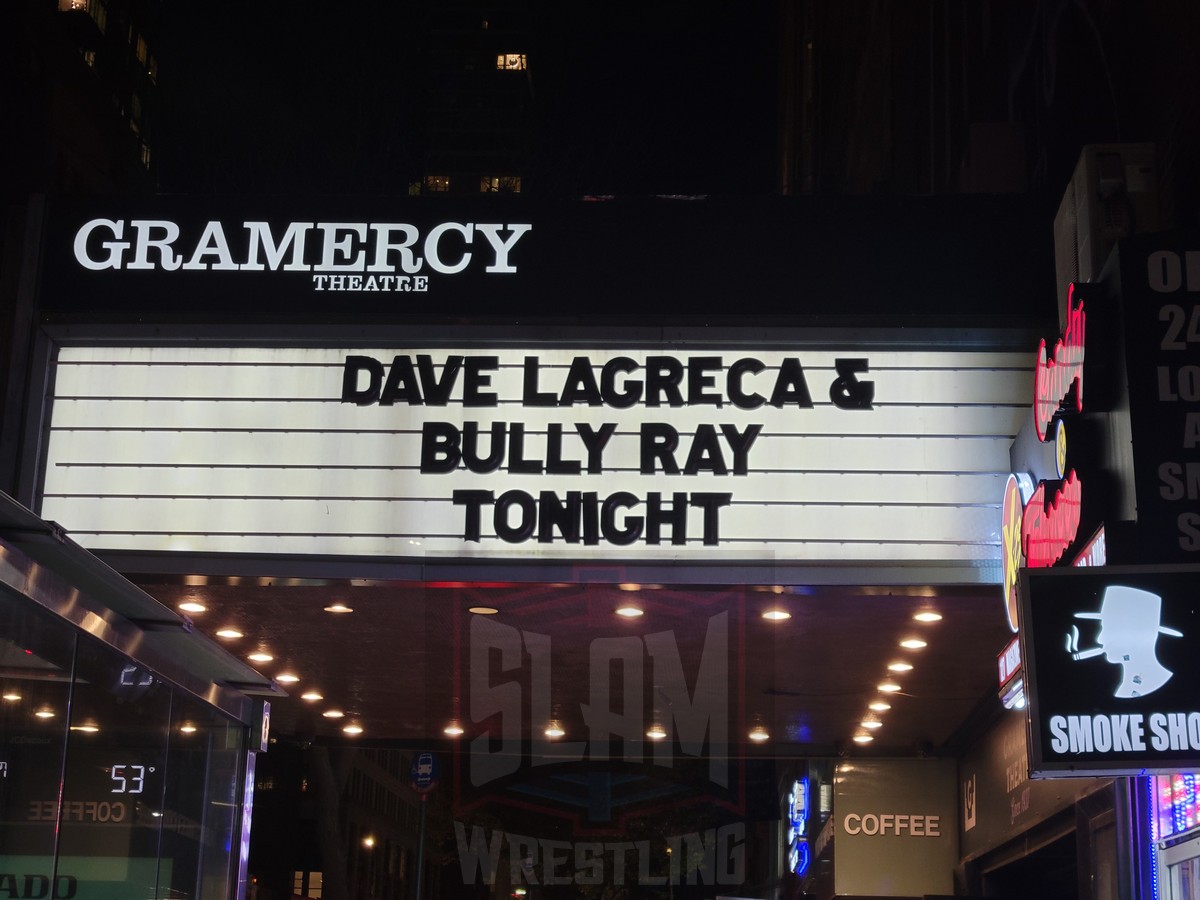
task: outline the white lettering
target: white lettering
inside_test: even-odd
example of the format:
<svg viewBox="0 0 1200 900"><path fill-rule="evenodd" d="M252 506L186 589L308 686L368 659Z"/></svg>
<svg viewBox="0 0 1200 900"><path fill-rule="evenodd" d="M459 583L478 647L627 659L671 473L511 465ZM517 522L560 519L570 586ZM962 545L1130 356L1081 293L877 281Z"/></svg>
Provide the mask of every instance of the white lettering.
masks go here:
<svg viewBox="0 0 1200 900"><path fill-rule="evenodd" d="M124 269L146 270L291 271L382 273L393 281L363 279L364 290L426 291L427 276L415 277L426 265L439 274L458 274L473 262L472 244L477 230L483 235L492 252L485 272L507 274L518 271L510 254L522 237L533 229L531 224L471 223L447 222L434 226L422 239L419 227L408 223L288 222L278 240L269 221L243 221L244 245L231 245L225 224L214 219L205 223L199 237L180 246L181 225L169 220L117 220L98 218L84 223L74 235L73 248L76 261L87 270ZM323 233L319 263L306 262L306 238L314 227ZM333 290L327 283L314 280L315 290ZM451 231L459 237L444 240ZM415 251L423 245L424 257Z"/></svg>
<svg viewBox="0 0 1200 900"><path fill-rule="evenodd" d="M1129 714L1051 716L1047 723L1050 736L1049 747L1055 753L1134 753L1147 751L1147 727L1149 731L1149 749L1160 752L1171 750L1200 750L1200 712L1175 713Z"/></svg>
<svg viewBox="0 0 1200 900"><path fill-rule="evenodd" d="M472 254L464 249L463 254L459 262L452 265L445 262L441 259L439 245L443 235L450 231L456 231L462 234L466 244L470 245L472 241L474 225L449 222L434 227L427 235L424 246L425 256L433 270L442 274L455 274L464 270L472 258Z"/></svg>
<svg viewBox="0 0 1200 900"><path fill-rule="evenodd" d="M136 233L134 260L127 265L126 269L154 269L155 265L149 258L151 249L157 250L159 255L159 264L162 270L173 271L180 267L181 259L174 253L173 244L178 238L180 233L179 226L169 220L131 220L130 225ZM157 236L153 235L155 231L162 232Z"/></svg>
<svg viewBox="0 0 1200 900"><path fill-rule="evenodd" d="M420 257L415 257L411 249L419 237L418 231L413 225L403 224L380 223L371 225L371 229L376 235L376 241L374 261L367 269L373 272L389 272L393 270L389 263L388 257L392 250L400 254L400 269L408 274L420 271L423 261ZM398 232L404 239L396 244L392 240L392 234ZM497 226L481 226L480 229Z"/></svg>
<svg viewBox="0 0 1200 900"><path fill-rule="evenodd" d="M123 236L124 228L124 220L94 219L82 226L76 235L73 247L76 260L84 267L94 272L108 268L121 269L123 252L130 246L128 242L120 240ZM100 227L104 227L111 233L113 240L101 242L101 247L109 252L105 258L97 260L88 255L87 246L91 233Z"/></svg>
<svg viewBox="0 0 1200 900"><path fill-rule="evenodd" d="M182 266L186 270L202 270L210 268L216 270L237 270L238 266L233 260L223 228L219 221L209 221L190 260ZM202 258L210 255L216 256L217 261L211 264L203 262Z"/></svg>
<svg viewBox="0 0 1200 900"><path fill-rule="evenodd" d="M843 830L849 835L883 836L940 837L940 816L934 815L855 813L849 813L843 819Z"/></svg>
<svg viewBox="0 0 1200 900"><path fill-rule="evenodd" d="M1066 728L1066 720L1063 716L1060 715L1051 717L1049 724L1051 735L1051 749L1056 753L1067 753L1070 745Z"/></svg>
<svg viewBox="0 0 1200 900"><path fill-rule="evenodd" d="M259 260L260 247L265 254L268 267L273 271L279 270L283 258L289 247L292 251L290 262L283 267L284 271L305 271L310 268L303 261L306 234L313 224L309 222L290 223L281 243L275 244L268 222L244 222L243 227L248 231L249 245L247 260L240 268L257 272L263 270L264 266Z"/></svg>
<svg viewBox="0 0 1200 900"><path fill-rule="evenodd" d="M1165 727L1166 725L1166 718L1164 714L1160 713L1153 713L1150 717L1149 722L1152 734L1151 743L1151 747L1157 751L1164 751L1168 749L1169 745L1169 737Z"/></svg>
<svg viewBox="0 0 1200 900"><path fill-rule="evenodd" d="M318 223L317 227L324 232L324 240L321 264L315 268L320 271L344 271L362 272L365 267L366 249L361 247L355 250L354 237L365 243L367 228L366 223ZM340 262L338 257L348 261Z"/></svg>
<svg viewBox="0 0 1200 900"><path fill-rule="evenodd" d="M486 272L511 273L516 273L516 268L508 263L508 253L520 238L533 227L529 224L517 224L508 226L510 233L508 240L502 241L499 235L500 230L503 226L496 224L477 224L476 229L482 233L495 251L495 259L493 264L486 267Z"/></svg>

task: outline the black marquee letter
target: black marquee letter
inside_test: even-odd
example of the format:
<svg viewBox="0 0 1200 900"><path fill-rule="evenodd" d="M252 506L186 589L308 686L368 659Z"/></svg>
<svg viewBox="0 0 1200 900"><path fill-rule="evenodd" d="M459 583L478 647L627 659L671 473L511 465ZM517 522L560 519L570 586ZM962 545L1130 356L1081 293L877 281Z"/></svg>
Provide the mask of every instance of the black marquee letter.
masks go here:
<svg viewBox="0 0 1200 900"><path fill-rule="evenodd" d="M355 403L361 406L371 405L379 400L384 374L383 364L374 358L363 356L352 355L347 357L344 365L341 401ZM357 388L358 374L361 371L365 371L370 375L368 385L363 391Z"/></svg>

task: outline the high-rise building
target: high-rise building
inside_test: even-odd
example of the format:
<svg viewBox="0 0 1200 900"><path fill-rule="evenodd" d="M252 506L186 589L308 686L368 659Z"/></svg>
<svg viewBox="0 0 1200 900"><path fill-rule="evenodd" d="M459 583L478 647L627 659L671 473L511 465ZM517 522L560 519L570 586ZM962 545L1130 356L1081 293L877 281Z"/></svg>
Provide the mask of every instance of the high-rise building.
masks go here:
<svg viewBox="0 0 1200 900"><path fill-rule="evenodd" d="M520 193L528 184L533 146L534 103L531 11L527 0L500 2L457 1L424 3L417 26L420 65L416 90L422 167L419 179L413 181L410 192L423 194Z"/></svg>

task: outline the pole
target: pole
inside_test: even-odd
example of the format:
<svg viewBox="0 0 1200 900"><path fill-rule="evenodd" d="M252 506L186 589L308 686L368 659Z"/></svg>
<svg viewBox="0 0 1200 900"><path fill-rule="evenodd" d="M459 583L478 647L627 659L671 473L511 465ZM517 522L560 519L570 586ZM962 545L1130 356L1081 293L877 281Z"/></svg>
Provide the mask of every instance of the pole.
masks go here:
<svg viewBox="0 0 1200 900"><path fill-rule="evenodd" d="M416 873L415 883L414 900L421 900L422 894L423 857L426 807L426 795L422 794L420 798L420 810L417 846Z"/></svg>

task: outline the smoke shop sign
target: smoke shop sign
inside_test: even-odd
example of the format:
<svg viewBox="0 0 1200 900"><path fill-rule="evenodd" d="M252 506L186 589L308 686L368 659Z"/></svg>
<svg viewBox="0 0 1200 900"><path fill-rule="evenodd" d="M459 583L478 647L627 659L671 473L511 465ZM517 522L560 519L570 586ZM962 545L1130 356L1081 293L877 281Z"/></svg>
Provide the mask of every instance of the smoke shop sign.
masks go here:
<svg viewBox="0 0 1200 900"><path fill-rule="evenodd" d="M1195 601L1200 584L1200 568L1188 566L1108 567L1092 569L1027 570L1023 575L1022 638L1031 727L1031 771L1035 774L1138 774L1200 765L1200 708L1195 687L1200 676L1200 618Z"/></svg>
<svg viewBox="0 0 1200 900"><path fill-rule="evenodd" d="M997 555L994 497L1016 426L1016 401L1029 384L1015 353L830 349L677 352L646 348L414 350L179 347L61 348L58 360L42 514L72 524L72 536L92 548L548 558L903 560L977 561Z"/></svg>

